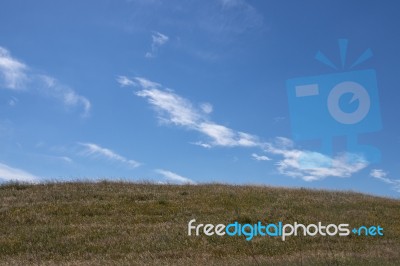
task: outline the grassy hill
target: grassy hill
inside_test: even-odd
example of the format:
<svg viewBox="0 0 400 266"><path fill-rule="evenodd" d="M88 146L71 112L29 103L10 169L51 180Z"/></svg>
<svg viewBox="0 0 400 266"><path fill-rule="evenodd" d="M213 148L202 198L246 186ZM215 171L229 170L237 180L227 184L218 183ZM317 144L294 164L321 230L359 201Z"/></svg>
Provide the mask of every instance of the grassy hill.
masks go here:
<svg viewBox="0 0 400 266"><path fill-rule="evenodd" d="M54 264L75 265L204 265L307 265L311 264L332 265L354 264L359 265L400 265L400 201L347 192L335 192L301 189L289 189L251 186L205 185L187 186L101 182L97 183L63 183L32 185L12 184L0 186L0 265ZM199 223L227 224L236 221L243 223L269 222L300 223L348 223L352 226L371 225L380 225L385 229L383 237L350 236L316 237L307 236L289 237L285 242L277 237L257 237L247 242L244 237L187 236L187 223L194 218Z"/></svg>

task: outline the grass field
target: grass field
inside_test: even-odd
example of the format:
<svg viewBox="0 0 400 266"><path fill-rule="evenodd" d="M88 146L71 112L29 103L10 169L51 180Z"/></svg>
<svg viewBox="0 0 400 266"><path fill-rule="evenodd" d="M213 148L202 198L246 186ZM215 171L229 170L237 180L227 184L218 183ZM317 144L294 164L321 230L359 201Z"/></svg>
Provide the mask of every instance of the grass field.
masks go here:
<svg viewBox="0 0 400 266"><path fill-rule="evenodd" d="M202 185L164 185L101 182L97 183L62 183L31 185L11 184L0 186L0 265L28 265L33 264L50 265L239 265L400 265L400 201L348 192L333 192L316 190L261 187L254 186ZM284 242L278 237L256 237L251 241L246 241L244 237L187 236L187 223L194 218L199 223L227 224L236 221L243 223L269 222L306 223L348 223L352 226L371 225L381 225L384 229L384 237L347 236L319 237L290 237Z"/></svg>

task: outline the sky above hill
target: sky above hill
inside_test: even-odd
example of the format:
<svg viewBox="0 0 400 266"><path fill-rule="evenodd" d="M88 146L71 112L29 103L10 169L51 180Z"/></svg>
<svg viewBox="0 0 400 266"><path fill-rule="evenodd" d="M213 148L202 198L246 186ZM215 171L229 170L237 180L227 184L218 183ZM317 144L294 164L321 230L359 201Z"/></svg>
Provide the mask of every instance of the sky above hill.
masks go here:
<svg viewBox="0 0 400 266"><path fill-rule="evenodd" d="M258 1L242 0L186 1L136 0L123 1L101 0L96 1L2 0L0 9L0 181L18 180L27 182L106 179L180 184L213 182L349 190L394 197L400 196L400 129L398 120L400 96L398 85L400 50L398 4L392 1Z"/></svg>

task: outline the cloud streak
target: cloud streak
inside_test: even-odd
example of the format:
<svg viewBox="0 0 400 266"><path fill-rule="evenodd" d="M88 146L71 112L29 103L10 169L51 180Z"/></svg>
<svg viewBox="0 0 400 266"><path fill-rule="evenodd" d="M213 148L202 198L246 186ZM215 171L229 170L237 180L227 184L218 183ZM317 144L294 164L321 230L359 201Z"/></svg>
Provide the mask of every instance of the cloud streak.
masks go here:
<svg viewBox="0 0 400 266"><path fill-rule="evenodd" d="M259 161L269 161L272 160L268 157L264 155L259 155L255 153L252 153L251 155L254 160Z"/></svg>
<svg viewBox="0 0 400 266"><path fill-rule="evenodd" d="M152 38L151 51L148 51L145 55L146 58L151 58L156 57L157 54L160 47L164 45L168 42L169 38L169 37L159 32L155 31L154 33L153 31Z"/></svg>
<svg viewBox="0 0 400 266"><path fill-rule="evenodd" d="M392 179L387 177L388 175L389 174L385 171L381 169L372 169L370 172L370 176L375 178L387 184L390 184L392 187L396 192L400 192L400 179Z"/></svg>
<svg viewBox="0 0 400 266"><path fill-rule="evenodd" d="M25 64L14 58L13 58L8 50L0 46L0 71L2 78L2 85L7 88L14 90L18 90L22 89L25 83L28 79L26 72L28 68Z"/></svg>
<svg viewBox="0 0 400 266"><path fill-rule="evenodd" d="M38 74L33 70L29 68L26 64L11 56L11 53L6 49L0 46L0 88L2 88L21 92L24 91L33 91L42 95L50 97L62 102L66 107L75 107L79 106L83 108L83 116L88 116L91 108L91 104L89 100L75 92L74 90L61 83L51 76Z"/></svg>
<svg viewBox="0 0 400 266"><path fill-rule="evenodd" d="M39 178L30 173L20 169L14 168L2 163L0 163L0 180L7 181L12 181L23 182L34 183L38 182Z"/></svg>
<svg viewBox="0 0 400 266"><path fill-rule="evenodd" d="M383 171L385 170L379 169L372 169L370 173L370 176L378 179L384 180L388 179L385 177L387 176L387 172Z"/></svg>
<svg viewBox="0 0 400 266"><path fill-rule="evenodd" d="M135 85L137 83L135 83L131 80L125 76L118 76L117 78L117 82L123 87Z"/></svg>
<svg viewBox="0 0 400 266"><path fill-rule="evenodd" d="M123 76L122 81L117 79L121 86L125 84L133 84L141 89L135 93L138 96L147 99L148 103L157 111L159 122L167 124L171 124L196 131L206 136L208 140L195 142L198 145L205 147L213 147L217 146L226 147L254 147L260 145L257 137L248 133L237 131L225 126L212 121L208 118L207 113L212 112L210 103L205 107L196 108L190 101L169 90L163 89L161 84L151 81L141 77L137 77L130 79Z"/></svg>
<svg viewBox="0 0 400 266"><path fill-rule="evenodd" d="M90 101L86 98L78 94L72 89L67 86L62 84L54 78L44 75L38 75L37 77L42 86L40 86L42 94L56 99L62 102L65 106L70 107L81 106L83 109L83 116L88 117L91 107Z"/></svg>
<svg viewBox="0 0 400 266"><path fill-rule="evenodd" d="M336 177L343 178L350 177L351 175L360 171L368 166L368 162L360 155L347 153L340 154L332 158L323 154L313 151L295 149L292 141L288 139L280 137L276 141L275 143L269 143L265 145L265 150L269 153L282 156L284 158L277 162L276 165L279 172L283 175L300 178L306 181L312 181L321 180L327 177Z"/></svg>
<svg viewBox="0 0 400 266"><path fill-rule="evenodd" d="M186 177L181 176L173 172L166 170L161 169L157 169L156 172L160 174L164 177L169 181L176 183L185 184L196 184L196 182Z"/></svg>
<svg viewBox="0 0 400 266"><path fill-rule="evenodd" d="M105 148L93 143L78 143L79 145L83 147L83 151L80 152L81 155L88 157L101 157L111 161L118 162L126 165L131 168L135 168L140 166L142 164L134 160L128 159L124 157L109 149Z"/></svg>
<svg viewBox="0 0 400 266"><path fill-rule="evenodd" d="M155 109L159 120L162 124L170 124L200 133L206 138L191 143L205 148L222 147L233 147L258 148L275 157L279 157L275 165L279 173L285 176L300 178L306 181L314 181L321 180L327 177L333 177L346 178L360 171L368 166L368 162L360 155L347 153L339 154L332 158L318 152L303 150L295 148L295 144L290 139L283 137L276 137L272 143L268 142L262 142L258 136L249 133L238 131L212 121L200 105L200 109L188 99L184 98L170 90L165 88L160 84L141 77L136 77L131 79L124 77L124 82L119 82L121 86L128 83L139 88L135 95L146 99L151 106ZM253 153L252 158L258 161L263 161L272 160L270 157Z"/></svg>
<svg viewBox="0 0 400 266"><path fill-rule="evenodd" d="M226 33L233 35L237 35L253 29L260 29L264 23L264 19L262 15L258 12L256 8L244 0L218 0L220 8L218 13L211 18L207 19L208 23L212 23L207 27L209 28L214 27L214 29L208 29L212 31L212 32L221 34Z"/></svg>
<svg viewBox="0 0 400 266"><path fill-rule="evenodd" d="M204 103L200 104L200 107L202 111L206 114L209 114L213 112L213 108L212 104L208 103Z"/></svg>

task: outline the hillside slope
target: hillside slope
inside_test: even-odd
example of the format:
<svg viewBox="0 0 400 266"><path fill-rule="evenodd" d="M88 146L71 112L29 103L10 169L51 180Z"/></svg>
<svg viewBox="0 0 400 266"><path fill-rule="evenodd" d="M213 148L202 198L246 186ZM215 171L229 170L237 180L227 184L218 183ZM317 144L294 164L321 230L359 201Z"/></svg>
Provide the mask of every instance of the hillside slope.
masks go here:
<svg viewBox="0 0 400 266"><path fill-rule="evenodd" d="M306 265L310 264L335 265L349 264L362 265L400 265L400 201L347 192L334 192L300 189L290 189L249 186L207 185L185 186L101 182L97 183L64 183L33 185L13 184L0 186L0 265L57 264L82 265L147 265L280 265ZM283 241L278 237L266 237L256 236L249 242L242 236L187 236L188 222L195 218L197 223L227 224L236 221L243 223L271 222L298 223L348 223L352 226L365 226L379 225L384 228L384 236L334 236L330 237L292 236Z"/></svg>

